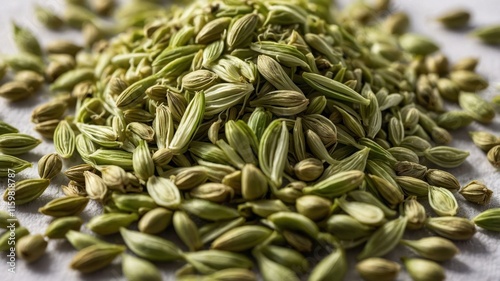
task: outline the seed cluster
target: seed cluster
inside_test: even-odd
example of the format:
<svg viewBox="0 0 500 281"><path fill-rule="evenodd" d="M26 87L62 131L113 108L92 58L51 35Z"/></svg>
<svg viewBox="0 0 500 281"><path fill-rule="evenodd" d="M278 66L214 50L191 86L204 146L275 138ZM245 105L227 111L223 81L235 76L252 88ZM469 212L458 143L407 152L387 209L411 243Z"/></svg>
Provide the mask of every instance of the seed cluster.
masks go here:
<svg viewBox="0 0 500 281"><path fill-rule="evenodd" d="M389 13L390 1L358 2L332 14L330 1L273 1L213 0L166 8L157 1L131 1L115 9L114 1L69 0L63 17L37 5L36 16L48 29L77 28L83 32L84 47L62 39L42 48L31 31L13 23L13 34L20 53L0 61L0 77L13 73L13 79L0 85L0 96L14 103L29 98L47 82L54 99L35 108L31 117L35 130L44 138L53 140L56 153L44 155L38 163L39 178L17 182L14 196L8 188L3 199L24 205L38 198L63 169L63 160L76 156L84 163L64 170L68 183L60 187L65 196L53 199L38 211L55 218L43 234L30 234L25 227L17 226L18 256L31 263L44 255L49 239L65 239L78 250L69 267L84 273L101 270L120 256L127 280L162 280L161 274L153 262L181 262L185 265L176 272L177 280L258 280L251 268L256 266L264 281L292 281L307 273L309 280L343 280L348 270L346 251L360 247L356 269L364 280L395 280L402 267L396 262L381 258L401 244L412 250L419 257L401 257L406 270L414 280L445 280L445 271L438 263L451 259L459 252L452 240L470 240L478 227L499 232L500 208L489 209L472 220L456 216L460 207L457 194L478 205L488 205L494 192L477 179L462 187L454 175L442 169L459 167L470 153L450 146L453 131L475 122L489 124L495 117L495 105L476 93L490 86L484 77L474 72L478 60L468 57L451 66L432 39L408 32L409 18L404 12ZM42 142L0 121L0 177L32 167L32 163L18 158ZM487 153L487 159L497 168L500 164L500 137L486 132L470 132L472 142ZM436 19L447 28L456 29L467 26L471 13L457 9ZM498 44L498 26L474 30L473 35L486 43ZM103 213L85 222L78 216L92 199L101 204ZM438 235L415 240L403 240L403 233L426 228ZM120 235L125 245L113 244L79 231L82 226L101 236ZM306 257L315 249L324 249L328 253L314 266ZM159 235L173 231L184 245L179 245ZM8 250L8 232L0 236L0 250ZM0 227L6 227L9 214L0 210ZM445 102L457 103L462 110L446 111ZM111 16L115 19L112 25L101 18Z"/></svg>

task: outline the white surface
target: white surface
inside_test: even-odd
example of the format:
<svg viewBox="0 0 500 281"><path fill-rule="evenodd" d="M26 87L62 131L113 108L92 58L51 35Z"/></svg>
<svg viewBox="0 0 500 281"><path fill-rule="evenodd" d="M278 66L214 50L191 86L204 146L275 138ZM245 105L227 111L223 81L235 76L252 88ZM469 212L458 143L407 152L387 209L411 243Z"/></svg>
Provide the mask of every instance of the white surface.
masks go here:
<svg viewBox="0 0 500 281"><path fill-rule="evenodd" d="M475 56L482 59L477 70L489 79L491 87L481 94L488 99L499 92L494 88L500 82L500 48L483 45L465 36L465 32L451 32L445 30L431 20L438 14L455 6L465 7L473 11L472 26L479 26L496 23L500 23L498 1L494 0L469 1L465 0L443 0L439 1L431 0L409 1L395 1L394 9L407 11L411 15L412 29L417 32L428 35L441 45L443 52L453 61L465 56ZM119 262L94 274L82 275L68 269L69 261L75 252L69 244L63 241L50 241L47 253L42 260L30 265L18 260L15 275L7 272L5 252L0 255L0 280L28 281L33 280L123 280ZM476 280L481 281L498 281L500 277L500 235L480 230L478 234L470 241L456 243L461 248L461 254L451 261L443 263L449 280L458 281ZM474 179L481 179L495 192L490 207L500 207L500 173L487 162L484 153L472 145L466 133L470 130L487 130L500 134L500 119L497 115L494 123L487 127L478 124L474 124L454 134L455 139L451 145L471 151L471 155L465 164L451 171L458 176L462 185ZM2 1L0 8L0 31L1 37L0 54L15 53L15 46L12 39L10 19L35 31L42 43L46 43L62 35L46 31L35 20L33 14L33 3L39 3L60 11L64 1L60 0L37 1L33 0L18 0L14 1ZM61 174L56 180L38 200L29 204L17 207L17 215L23 225L29 228L32 233L43 233L51 218L38 214L37 209L53 198L60 196L61 192L59 186L67 180ZM9 104L0 99L0 118L5 121L19 128L22 132L37 136L30 121L31 110L34 106L47 98L46 92L24 103ZM457 195L461 207L459 216L472 217L487 207L479 207L468 203ZM51 143L44 142L31 153L24 156L35 162L43 155L54 151ZM157 265L164 269L165 280L173 280L172 273L180 264L161 263ZM17 174L16 181L37 176L36 167ZM91 204L82 215L85 221L99 212L97 206ZM399 246L389 258L397 261L402 254L411 255L407 250ZM346 280L358 280L357 275L352 271L353 261L351 253L350 272ZM77 34L66 31L62 36L80 40ZM0 179L2 193L6 186L6 179ZM406 274L402 272L398 280L410 280ZM1 200L0 208L5 209L5 203Z"/></svg>

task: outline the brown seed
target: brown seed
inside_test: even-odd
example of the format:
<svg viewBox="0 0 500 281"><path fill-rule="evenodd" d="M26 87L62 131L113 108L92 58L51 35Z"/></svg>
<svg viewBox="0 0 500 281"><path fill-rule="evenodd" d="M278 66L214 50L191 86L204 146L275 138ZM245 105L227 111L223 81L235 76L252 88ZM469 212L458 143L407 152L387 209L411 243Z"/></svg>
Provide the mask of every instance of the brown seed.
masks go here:
<svg viewBox="0 0 500 281"><path fill-rule="evenodd" d="M31 96L32 96L33 92L30 88L29 85L23 82L17 81L11 81L13 82L8 82L0 86L0 97L4 98L10 101L19 101L27 98Z"/></svg>

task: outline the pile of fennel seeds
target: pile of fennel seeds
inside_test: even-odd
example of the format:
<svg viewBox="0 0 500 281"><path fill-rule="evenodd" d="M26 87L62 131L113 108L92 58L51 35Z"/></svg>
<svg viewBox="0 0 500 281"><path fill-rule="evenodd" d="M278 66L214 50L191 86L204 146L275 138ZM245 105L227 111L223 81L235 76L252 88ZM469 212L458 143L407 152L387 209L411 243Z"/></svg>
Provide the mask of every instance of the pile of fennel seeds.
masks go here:
<svg viewBox="0 0 500 281"><path fill-rule="evenodd" d="M85 227L103 236L120 231L129 249L138 256L151 261L182 260L188 264L179 272L179 279L190 280L195 273L210 275L209 280L254 278L251 272L230 267L251 267L250 251L265 280L296 279L293 269L299 272L310 266L299 252L306 254L314 246L332 251L312 272L310 281L343 276L346 270L345 251L367 241L356 269L368 281L384 269L383 276L394 276L400 265L370 257L383 256L399 243L403 230L426 227L449 239L468 239L476 230L469 220L454 218L458 205L452 192L461 187L451 174L415 162L449 168L460 165L469 153L444 146L452 140L448 130L468 125L471 121L490 122L494 116L486 101L469 92L484 89L488 83L470 67L454 68L450 74L445 56L428 56L439 48L429 39L413 34L389 35L404 33L405 15L395 14L386 19L382 27L369 27L371 18L384 7L359 6L352 9L362 15L336 25L326 11L310 3L307 7L282 3L213 3L169 14L152 5L130 6L130 11L145 10L128 18L123 9L117 30L128 30L106 42L112 31L84 8L73 3L64 19L71 26L82 26L88 52L69 42L58 42L49 49L56 54L67 52L66 56L53 56L46 66L37 59L41 52L27 30L17 27L16 41L22 51L32 54L7 58L7 66L18 71L18 84L2 90L3 96L14 100L28 97L47 79L52 80L51 89L58 99L35 110L32 118L42 136L53 136L57 155L48 155L38 163L41 180L28 180L25 185L45 191L47 181L60 169L60 158L78 154L87 165L69 168L65 173L71 181L61 189L68 197L55 200L39 210L46 215L68 217L54 221L44 235L51 239L66 237L79 251L70 266L85 273L106 265L125 250L122 246L108 245L68 229L80 229L82 222L75 216L84 209L89 199L103 203L106 214L92 219ZM420 257L442 261L457 253L452 243L428 240L400 242L417 252ZM37 145L38 140L15 133L15 128L0 141L4 154L22 154ZM162 233L168 224L193 253L183 252L167 240L122 229L136 221L142 233ZM419 271L440 278L443 270L434 262L414 258L403 260L408 271L417 281ZM157 276L155 268L145 260L126 255L122 257L125 275L131 280L141 280L126 268L143 266L136 274ZM492 193L481 183L469 183L460 193L471 202L487 204ZM42 255L47 243L42 236L32 234L18 244L33 251L19 254L29 260ZM495 228L495 210L474 220L480 227ZM458 100L464 111L444 113L442 98ZM426 221L426 213L416 199L429 202L433 216L444 216ZM446 245L447 256L437 258L431 243ZM75 116L65 116L67 102L76 102ZM35 200L40 192L27 193L25 200ZM146 245L161 245L160 253ZM212 223L198 225L197 217ZM26 145L11 147L22 140ZM231 253L243 251L248 257Z"/></svg>

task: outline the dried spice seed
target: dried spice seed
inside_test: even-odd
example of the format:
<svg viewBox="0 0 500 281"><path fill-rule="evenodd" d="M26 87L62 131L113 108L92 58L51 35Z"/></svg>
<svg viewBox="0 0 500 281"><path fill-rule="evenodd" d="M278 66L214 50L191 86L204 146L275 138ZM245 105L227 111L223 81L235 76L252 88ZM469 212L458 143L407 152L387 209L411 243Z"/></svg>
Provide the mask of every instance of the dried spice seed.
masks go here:
<svg viewBox="0 0 500 281"><path fill-rule="evenodd" d="M51 239L60 239L65 238L67 233L71 230L78 231L83 223L82 218L74 216L72 217L67 217L55 219L47 228L45 232L45 236Z"/></svg>
<svg viewBox="0 0 500 281"><path fill-rule="evenodd" d="M407 219L407 228L412 229L420 229L424 227L427 217L426 211L423 205L417 201L417 196L410 196L403 202L404 214Z"/></svg>
<svg viewBox="0 0 500 281"><path fill-rule="evenodd" d="M408 220L404 217L399 218L394 220L386 223L379 228L368 240L362 252L358 255L358 259L361 260L372 257L379 257L384 255L392 250L399 242L402 238Z"/></svg>
<svg viewBox="0 0 500 281"><path fill-rule="evenodd" d="M265 227L259 226L240 226L242 227L237 227L228 231L213 241L210 248L221 250L231 251L236 252L243 251L254 248L257 244L258 245L264 241L272 234L272 230Z"/></svg>
<svg viewBox="0 0 500 281"><path fill-rule="evenodd" d="M172 222L174 229L178 236L191 251L196 251L202 248L202 243L198 228L196 225L186 213L182 211L176 211L173 215Z"/></svg>
<svg viewBox="0 0 500 281"><path fill-rule="evenodd" d="M500 168L500 145L496 145L488 151L487 156L488 161L495 167L498 168Z"/></svg>
<svg viewBox="0 0 500 281"><path fill-rule="evenodd" d="M338 173L319 183L311 187L307 187L303 190L305 194L313 194L323 196L327 196L336 197L344 194L350 191L359 187L362 182L364 178L364 173L359 171L348 171L344 172Z"/></svg>
<svg viewBox="0 0 500 281"><path fill-rule="evenodd" d="M45 252L46 248L48 244L45 240L43 236L39 234L35 235L30 235L24 236L19 239L16 244L16 252L19 257L28 262L33 262L39 259Z"/></svg>
<svg viewBox="0 0 500 281"><path fill-rule="evenodd" d="M380 258L369 258L360 262L356 265L356 269L362 278L367 281L390 281L395 280L400 270L401 266L395 262Z"/></svg>
<svg viewBox="0 0 500 281"><path fill-rule="evenodd" d="M105 183L102 179L102 178L95 174L88 171L84 171L83 175L85 179L85 190L88 195L88 198L104 203L107 199L108 191L108 189Z"/></svg>
<svg viewBox="0 0 500 281"><path fill-rule="evenodd" d="M488 26L479 28L475 30L470 35L477 38L481 41L487 44L500 44L500 39L498 39L498 35L500 35L500 26L496 25L492 26Z"/></svg>
<svg viewBox="0 0 500 281"><path fill-rule="evenodd" d="M140 219L138 224L138 228L141 232L151 234L157 234L162 232L170 225L172 218L173 213L167 209L161 208L156 208L149 211Z"/></svg>
<svg viewBox="0 0 500 281"><path fill-rule="evenodd" d="M58 124L54 132L54 146L58 154L63 158L68 158L72 156L75 148L75 135L73 130L70 124L65 120L61 120Z"/></svg>
<svg viewBox="0 0 500 281"><path fill-rule="evenodd" d="M458 204L453 194L447 189L439 187L430 186L429 191L428 200L429 198L429 204L436 214L440 216L454 216L457 212L458 208Z"/></svg>
<svg viewBox="0 0 500 281"><path fill-rule="evenodd" d="M3 233L0 237L0 251L6 251L10 250L12 242L10 241L13 241L18 242L21 238L26 236L30 234L29 230L22 226L18 226L20 227L16 227L12 234L14 236L13 240L11 237L11 233L10 231Z"/></svg>
<svg viewBox="0 0 500 281"><path fill-rule="evenodd" d="M16 81L23 82L31 91L35 91L39 90L42 85L43 85L45 78L40 74L36 72L28 70L24 70L26 71L20 71L16 73L13 80Z"/></svg>
<svg viewBox="0 0 500 281"><path fill-rule="evenodd" d="M179 190L171 180L160 177L153 176L148 179L147 185L147 189L150 195L158 205L163 207L170 208L177 208L181 203L181 196Z"/></svg>
<svg viewBox="0 0 500 281"><path fill-rule="evenodd" d="M232 268L240 268L247 269L251 268L253 264L251 260L245 256L241 254L218 250L204 250L195 252L185 253L184 257L186 261L195 267L196 269L205 274L210 273L214 273L218 270L222 270Z"/></svg>
<svg viewBox="0 0 500 281"><path fill-rule="evenodd" d="M119 232L121 227L127 227L133 222L137 220L138 218L137 214L128 214L112 213L108 213L93 217L86 225L87 228L100 235L107 235Z"/></svg>
<svg viewBox="0 0 500 281"><path fill-rule="evenodd" d="M392 218L396 216L397 212L394 210L385 205L385 204L381 198L380 199L371 193L371 192L359 190L355 190L348 193L348 196L357 201L360 202L366 203L377 207L382 210L386 218Z"/></svg>
<svg viewBox="0 0 500 281"><path fill-rule="evenodd" d="M287 212L278 212L270 215L267 219L273 223L273 224L282 229L286 229L300 232L310 237L311 238L316 239L319 232L317 225L311 220L305 216L297 213Z"/></svg>
<svg viewBox="0 0 500 281"><path fill-rule="evenodd" d="M17 227L19 226L19 222L17 218L14 216L12 216L12 214L5 211L0 211L0 228L5 229L9 226L10 226L12 222L12 226L16 226Z"/></svg>
<svg viewBox="0 0 500 281"><path fill-rule="evenodd" d="M420 55L428 55L438 50L440 48L428 38L420 35L414 34L405 34L400 37L399 42L402 48L407 51L413 54Z"/></svg>
<svg viewBox="0 0 500 281"><path fill-rule="evenodd" d="M43 138L49 139L53 139L55 131L61 121L57 119L53 119L36 124L34 128Z"/></svg>
<svg viewBox="0 0 500 281"><path fill-rule="evenodd" d="M38 56L42 56L42 50L38 41L32 32L26 28L20 26L13 22L12 24L14 40L18 49L22 52L29 53Z"/></svg>
<svg viewBox="0 0 500 281"><path fill-rule="evenodd" d="M0 177L2 178L6 177L13 172L18 173L28 168L32 167L32 164L29 162L16 157L15 156L5 155L1 154L3 155L0 155Z"/></svg>
<svg viewBox="0 0 500 281"><path fill-rule="evenodd" d="M38 165L38 170L39 176L43 179L48 179L50 180L56 176L61 172L62 168L62 160L58 154L54 153L50 154L48 154L44 156L39 160Z"/></svg>
<svg viewBox="0 0 500 281"><path fill-rule="evenodd" d="M122 256L122 269L125 277L130 281L139 281L144 280L157 281L161 281L162 277L160 272L155 265L151 263L146 260L135 257L131 255L126 254Z"/></svg>
<svg viewBox="0 0 500 281"><path fill-rule="evenodd" d="M264 255L257 251L253 251L253 255L257 261L258 266L264 280L267 281L274 280L279 281L283 281L287 280L296 281L300 280L297 276L295 272L288 268L268 258Z"/></svg>
<svg viewBox="0 0 500 281"><path fill-rule="evenodd" d="M86 206L89 200L88 198L77 196L68 196L66 197L56 198L49 202L38 210L41 213L49 216L58 217L72 216L81 213Z"/></svg>
<svg viewBox="0 0 500 281"><path fill-rule="evenodd" d="M385 215L382 209L374 205L368 203L355 201L348 201L343 198L339 198L341 199L336 199L336 202L341 209L354 218L360 222L366 225L371 226L378 226L385 223Z"/></svg>
<svg viewBox="0 0 500 281"><path fill-rule="evenodd" d="M27 204L40 197L48 187L51 182L47 179L26 179L16 183L14 188L6 189L3 195L3 200L7 202L11 201L15 201L17 205Z"/></svg>
<svg viewBox="0 0 500 281"><path fill-rule="evenodd" d="M431 185L448 189L448 190L453 191L460 189L460 184L457 178L452 174L448 172L442 170L434 169L428 169L426 173L425 174L425 180Z"/></svg>
<svg viewBox="0 0 500 281"><path fill-rule="evenodd" d="M374 230L374 228L365 225L359 222L351 216L340 214L330 216L327 222L327 230L334 235L340 239L345 240L354 240L365 237L369 236Z"/></svg>
<svg viewBox="0 0 500 281"><path fill-rule="evenodd" d="M104 267L108 265L120 254L126 249L122 246L112 245L92 245L81 250L74 256L71 262L70 267L83 273L93 272Z"/></svg>
<svg viewBox="0 0 500 281"><path fill-rule="evenodd" d="M8 133L0 135L0 152L4 154L11 155L16 155L23 154L30 151L36 147L41 143L41 140L35 138L29 135L18 133Z"/></svg>
<svg viewBox="0 0 500 281"><path fill-rule="evenodd" d="M447 168L453 168L458 166L462 164L470 154L468 151L466 151L450 147L444 146L437 146L424 151L424 157L433 163L442 167Z"/></svg>
<svg viewBox="0 0 500 281"><path fill-rule="evenodd" d="M113 202L117 208L123 211L129 212L133 212L137 213L141 210L151 210L158 207L154 200L148 195L139 193L137 194L132 193L130 194L122 194L115 192L111 196ZM132 182L134 179L129 178Z"/></svg>
<svg viewBox="0 0 500 281"><path fill-rule="evenodd" d="M471 16L469 11L468 11L464 9L455 9L457 10L452 10L445 13L441 15L437 18L435 19L438 21L446 27L452 29L461 28L465 27L468 23Z"/></svg>
<svg viewBox="0 0 500 281"><path fill-rule="evenodd" d="M125 243L132 252L141 257L153 261L171 261L180 259L182 256L182 251L173 243L169 241L162 238L147 234L143 234L139 232L128 230L121 228L120 232L125 242Z"/></svg>
<svg viewBox="0 0 500 281"><path fill-rule="evenodd" d="M483 212L476 216L473 220L474 223L480 227L491 231L495 231L499 232L500 230L500 209L498 208L493 208Z"/></svg>
<svg viewBox="0 0 500 281"><path fill-rule="evenodd" d="M84 183L85 181L84 172L87 171L94 173L96 171L95 170L91 165L87 164L82 164L71 167L64 171L65 176L69 179L80 183Z"/></svg>
<svg viewBox="0 0 500 281"><path fill-rule="evenodd" d="M0 135L8 133L18 133L19 131L18 129L0 120Z"/></svg>
<svg viewBox="0 0 500 281"><path fill-rule="evenodd" d="M101 244L99 245L105 244L103 245L109 244L91 235L87 234L77 231L73 230L69 230L66 234L65 236L68 241L75 249L80 250L88 247L91 246Z"/></svg>
<svg viewBox="0 0 500 281"><path fill-rule="evenodd" d="M290 268L298 273L304 272L309 269L309 263L304 256L295 250L279 246L268 245L261 248L260 249L265 256L270 259L278 263Z"/></svg>
<svg viewBox="0 0 500 281"><path fill-rule="evenodd" d="M56 119L60 119L63 115L67 108L67 104L61 101L55 101L46 103L39 106L34 109L31 117L31 121L37 124L47 121Z"/></svg>
<svg viewBox="0 0 500 281"><path fill-rule="evenodd" d="M60 172L60 157L86 162L65 172L70 181L61 188L66 197L57 198L39 209L45 215L60 217L47 228L47 238L65 238L80 251L71 265L82 272L94 271L112 262L125 249L75 231L83 223L77 216L92 198L101 202L103 212L89 220L86 227L102 235L119 232L134 255L153 261L180 261L186 263L175 277L180 280L256 280L248 254L253 253L264 281L299 280L297 275L309 270L306 259L318 247L335 249L320 259L310 275L311 280L342 280L346 272L346 250L367 242L359 258L369 258L357 266L361 276L367 280L393 280L400 268L394 263L368 257L385 255L400 242L403 231L426 227L448 239L468 239L476 233L473 221L454 217L459 205L451 192L461 188L453 174L424 166L429 162L445 168L457 167L470 153L447 146L434 146L451 142L452 136L448 131L468 126L474 119L487 124L494 118L494 108L474 92L488 87L488 80L474 72L478 60L468 58L451 66L445 54L431 55L440 48L429 38L406 33L410 20L403 11L386 16L391 1L379 0L369 4L354 2L332 19L329 6L303 2L280 3L213 1L166 9L156 0L124 4L112 13L115 0L95 1L70 0L62 20L46 9L38 7L37 16L47 27L57 29L63 24L83 30L85 49L70 41L54 40L38 55L36 38L25 29L17 27L16 43L31 54L12 55L0 62L0 78L8 71L15 71L14 82L5 82L0 94L12 100L28 98L46 81L54 92L54 100L37 107L32 115L36 130L45 138L53 138L57 154L44 156L39 163L40 177L50 179ZM402 240L424 258L451 259L456 249L440 238L426 238L420 242ZM123 254L122 265L125 277L131 280L162 279L154 264ZM404 260L410 274L415 279L443 278L440 268L426 261ZM492 193L476 181L460 190L466 200L486 205ZM0 154L1 173L6 176L31 166L30 162ZM497 143L481 134L472 134L473 141L488 154L487 159L497 166ZM182 252L175 244L158 236L170 225L192 252ZM444 25L457 27L468 22L464 12L441 16ZM476 225L495 230L495 212L475 218ZM427 197L434 212L445 217L428 218L426 208L417 201ZM18 134L17 129L0 123L0 150L2 135ZM459 102L462 111L447 111L443 100ZM140 217L139 232L125 229ZM95 13L107 16L105 24ZM198 251L210 243L213 249ZM61 120L67 109L72 115Z"/></svg>
<svg viewBox="0 0 500 281"><path fill-rule="evenodd" d="M471 238L475 234L476 230L474 224L469 220L465 218L457 217L440 217L438 218L428 218L426 221L426 227L434 231L439 235L452 240L467 240Z"/></svg>
<svg viewBox="0 0 500 281"><path fill-rule="evenodd" d="M63 20L50 9L37 5L35 7L35 15L38 21L44 25L47 28L54 30L61 28L64 24Z"/></svg>
<svg viewBox="0 0 500 281"><path fill-rule="evenodd" d="M101 177L103 182L109 190L116 190L120 191L125 192L126 186L129 185L130 181L125 170L119 166L110 165L101 169ZM83 171L83 175L85 175L85 171Z"/></svg>
<svg viewBox="0 0 500 281"><path fill-rule="evenodd" d="M459 250L455 244L448 240L444 238L436 237L429 237L416 240L402 240L401 243L411 249L421 257L440 262L441 261L446 261L452 259L455 255L459 253Z"/></svg>
<svg viewBox="0 0 500 281"><path fill-rule="evenodd" d="M330 211L331 204L332 204L330 200L314 195L306 195L299 197L296 201L296 208L299 213L309 218L314 221L320 221L329 215Z"/></svg>
<svg viewBox="0 0 500 281"><path fill-rule="evenodd" d="M488 187L481 182L479 181L471 181L460 190L459 192L467 201L475 203L481 205L488 205L493 194L492 190L488 189Z"/></svg>
<svg viewBox="0 0 500 281"><path fill-rule="evenodd" d="M445 280L446 276L444 270L440 265L435 262L423 259L415 258L401 258L409 274L413 280L418 281L431 280L440 281Z"/></svg>
<svg viewBox="0 0 500 281"><path fill-rule="evenodd" d="M461 108L471 115L473 119L482 123L490 123L495 117L495 110L492 105L492 104L486 101L479 96L473 93L461 92L459 97L458 102Z"/></svg>
<svg viewBox="0 0 500 281"><path fill-rule="evenodd" d="M334 250L333 252L328 255L312 269L311 274L309 280L319 281L320 280L336 280L334 279L342 280L347 272L347 260L343 249L339 248Z"/></svg>

